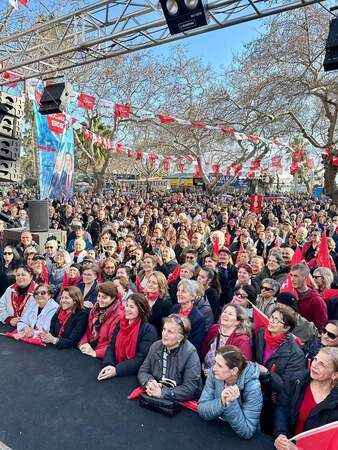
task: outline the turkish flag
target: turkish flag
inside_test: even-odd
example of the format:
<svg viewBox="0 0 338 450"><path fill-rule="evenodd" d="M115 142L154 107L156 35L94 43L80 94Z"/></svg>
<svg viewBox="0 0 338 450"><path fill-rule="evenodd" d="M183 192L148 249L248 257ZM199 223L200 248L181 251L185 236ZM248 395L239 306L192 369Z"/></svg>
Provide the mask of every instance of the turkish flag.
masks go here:
<svg viewBox="0 0 338 450"><path fill-rule="evenodd" d="M231 127L221 127L221 132L228 136L229 136L233 137L235 132L235 129Z"/></svg>
<svg viewBox="0 0 338 450"><path fill-rule="evenodd" d="M131 106L127 104L120 104L116 103L115 106L114 114L116 118L121 119L127 119L130 117L131 113Z"/></svg>
<svg viewBox="0 0 338 450"><path fill-rule="evenodd" d="M92 111L94 109L95 105L95 96L84 93L80 93L78 96L78 106L84 109Z"/></svg>
<svg viewBox="0 0 338 450"><path fill-rule="evenodd" d="M262 212L264 197L265 196L261 195L254 194L250 196L250 211L256 213L256 214L260 214Z"/></svg>
<svg viewBox="0 0 338 450"><path fill-rule="evenodd" d="M124 147L122 143L116 143L115 148L116 153L119 154L123 154L124 152Z"/></svg>
<svg viewBox="0 0 338 450"><path fill-rule="evenodd" d="M220 174L220 165L218 164L213 164L212 166L212 170L214 174Z"/></svg>
<svg viewBox="0 0 338 450"><path fill-rule="evenodd" d="M198 121L192 121L191 124L192 128L199 129L204 129L206 128L206 124L202 122Z"/></svg>
<svg viewBox="0 0 338 450"><path fill-rule="evenodd" d="M164 171L169 172L170 168L170 159L167 158L163 160L162 167Z"/></svg>
<svg viewBox="0 0 338 450"><path fill-rule="evenodd" d="M66 128L66 118L64 114L60 113L55 113L57 114L52 114L47 116L47 121L49 129L56 134L63 134L63 133Z"/></svg>
<svg viewBox="0 0 338 450"><path fill-rule="evenodd" d="M256 159L252 161L250 166L250 170L254 171L259 169L261 164L261 160L260 159Z"/></svg>
<svg viewBox="0 0 338 450"><path fill-rule="evenodd" d="M10 87L15 87L20 79L20 75L18 73L11 71L6 71L1 74L1 75L3 79L8 80L8 83L5 84Z"/></svg>
<svg viewBox="0 0 338 450"><path fill-rule="evenodd" d="M290 174L293 175L294 175L299 171L300 167L298 162L292 162L290 166Z"/></svg>
<svg viewBox="0 0 338 450"><path fill-rule="evenodd" d="M328 246L328 242L325 230L322 235L318 250L316 257L317 266L320 267L326 267L331 269L331 264L329 251Z"/></svg>
<svg viewBox="0 0 338 450"><path fill-rule="evenodd" d="M292 438L292 441L295 441L298 448L302 450L337 450L338 428L338 421L336 421L325 425L309 430L302 433Z"/></svg>
<svg viewBox="0 0 338 450"><path fill-rule="evenodd" d="M197 178L202 178L202 172L200 164L197 163L195 166L194 177Z"/></svg>
<svg viewBox="0 0 338 450"><path fill-rule="evenodd" d="M280 288L280 293L284 292L292 294L294 297L298 299L298 295L294 287L293 286L291 277L290 272L282 284Z"/></svg>
<svg viewBox="0 0 338 450"><path fill-rule="evenodd" d="M260 328L267 328L268 324L269 324L269 320L267 316L255 306L253 304L253 325L254 331L256 331Z"/></svg>
<svg viewBox="0 0 338 450"><path fill-rule="evenodd" d="M271 162L272 168L273 168L277 170L282 168L281 159L281 157L277 156L275 156L271 158Z"/></svg>
<svg viewBox="0 0 338 450"><path fill-rule="evenodd" d="M143 156L143 152L138 150L138 151L135 152L135 159L138 160L142 160Z"/></svg>
<svg viewBox="0 0 338 450"><path fill-rule="evenodd" d="M159 119L161 124L170 124L175 122L175 119L171 116L162 114L158 114L157 116Z"/></svg>
<svg viewBox="0 0 338 450"><path fill-rule="evenodd" d="M185 169L185 164L181 163L180 164L179 162L177 166L180 173L183 173Z"/></svg>

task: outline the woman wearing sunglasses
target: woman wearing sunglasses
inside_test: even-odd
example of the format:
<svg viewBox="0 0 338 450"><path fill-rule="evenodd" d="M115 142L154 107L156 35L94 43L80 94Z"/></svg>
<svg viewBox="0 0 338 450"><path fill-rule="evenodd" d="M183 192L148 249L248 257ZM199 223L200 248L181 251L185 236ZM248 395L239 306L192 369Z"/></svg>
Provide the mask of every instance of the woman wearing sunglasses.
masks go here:
<svg viewBox="0 0 338 450"><path fill-rule="evenodd" d="M266 315L269 315L276 306L277 302L276 296L280 288L280 284L276 281L271 278L265 278L262 282L260 290L261 291L257 298L257 302L256 306Z"/></svg>
<svg viewBox="0 0 338 450"><path fill-rule="evenodd" d="M33 337L38 332L42 330L45 331L49 331L52 318L59 306L53 299L53 288L49 285L43 284L39 284L34 293L34 297L31 297L28 301L25 309L17 325L17 330L25 335L25 337Z"/></svg>
<svg viewBox="0 0 338 450"><path fill-rule="evenodd" d="M338 349L335 347L325 347L320 350L311 363L309 374L307 371L300 377L285 385L276 408L274 435L277 437L275 441L275 446L277 450L297 450L297 447L288 438L300 433L309 430L334 422L338 421Z"/></svg>
<svg viewBox="0 0 338 450"><path fill-rule="evenodd" d="M267 328L260 328L255 337L255 361L259 363L261 373L260 377L263 391L264 405L262 419L263 432L271 432L273 423L273 413L275 405L278 401L278 397L284 385L293 379L301 375L306 368L305 357L303 352L297 344L291 332L295 326L296 322L295 315L291 309L283 305L278 305L272 312L269 317L269 322Z"/></svg>
<svg viewBox="0 0 338 450"><path fill-rule="evenodd" d="M338 320L332 320L327 323L320 337L315 337L308 342L304 348L304 352L308 360L312 361L314 357L318 352L321 348L328 347L338 347Z"/></svg>
<svg viewBox="0 0 338 450"><path fill-rule="evenodd" d="M16 252L12 246L6 245L1 255L0 260L0 296L4 295L3 294L10 285L14 283L15 279L15 273L14 275L15 270L18 265L18 260L19 258Z"/></svg>
<svg viewBox="0 0 338 450"><path fill-rule="evenodd" d="M197 399L201 391L201 367L199 358L195 347L187 340L190 330L190 321L186 318L182 318L177 314L171 314L169 317L165 318L162 333L162 339L153 343L145 360L139 370L138 377L141 386L145 388L147 395L154 397L162 398L174 401L184 401Z"/></svg>

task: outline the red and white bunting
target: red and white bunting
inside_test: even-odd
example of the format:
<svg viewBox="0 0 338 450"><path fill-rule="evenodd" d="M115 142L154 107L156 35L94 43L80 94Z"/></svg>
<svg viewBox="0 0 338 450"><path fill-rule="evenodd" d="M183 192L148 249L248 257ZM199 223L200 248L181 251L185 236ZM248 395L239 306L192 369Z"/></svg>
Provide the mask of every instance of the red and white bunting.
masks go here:
<svg viewBox="0 0 338 450"><path fill-rule="evenodd" d="M115 118L120 119L127 119L130 117L132 110L131 111L131 106L128 104L120 104L116 103L114 112Z"/></svg>
<svg viewBox="0 0 338 450"><path fill-rule="evenodd" d="M92 111L94 109L96 102L95 96L88 94L84 93L80 93L78 96L77 101L78 106L81 108Z"/></svg>

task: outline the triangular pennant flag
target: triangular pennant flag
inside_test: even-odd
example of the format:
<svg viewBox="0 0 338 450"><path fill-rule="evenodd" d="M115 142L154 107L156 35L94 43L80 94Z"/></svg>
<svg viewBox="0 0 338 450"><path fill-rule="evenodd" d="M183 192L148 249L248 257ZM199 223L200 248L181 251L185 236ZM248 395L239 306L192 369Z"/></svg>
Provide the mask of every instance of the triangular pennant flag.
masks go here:
<svg viewBox="0 0 338 450"><path fill-rule="evenodd" d="M78 106L84 109L92 111L94 109L96 101L95 98L95 96L84 93L80 93L78 96L77 103L78 101Z"/></svg>
<svg viewBox="0 0 338 450"><path fill-rule="evenodd" d="M324 231L321 238L321 241L318 248L316 258L317 266L320 267L324 267L331 268L331 263L329 251L328 246L328 242L326 232Z"/></svg>
<svg viewBox="0 0 338 450"><path fill-rule="evenodd" d="M301 248L298 245L291 260L291 266L301 263L304 259Z"/></svg>
<svg viewBox="0 0 338 450"><path fill-rule="evenodd" d="M336 421L331 423L309 430L299 434L291 439L291 440L296 442L297 448L304 450L337 450L338 428L338 421Z"/></svg>
<svg viewBox="0 0 338 450"><path fill-rule="evenodd" d="M170 124L175 122L175 119L171 116L162 114L158 114L157 116L159 119L161 124Z"/></svg>
<svg viewBox="0 0 338 450"><path fill-rule="evenodd" d="M269 324L269 320L267 316L255 306L253 304L253 327L255 332L260 328L267 328L268 324Z"/></svg>

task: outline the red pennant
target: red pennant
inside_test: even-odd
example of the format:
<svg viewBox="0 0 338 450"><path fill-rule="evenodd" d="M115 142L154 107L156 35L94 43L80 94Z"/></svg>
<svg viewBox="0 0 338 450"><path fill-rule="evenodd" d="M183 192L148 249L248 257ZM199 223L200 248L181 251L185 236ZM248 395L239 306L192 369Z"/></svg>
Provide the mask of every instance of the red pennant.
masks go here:
<svg viewBox="0 0 338 450"><path fill-rule="evenodd" d="M192 121L191 124L192 128L199 129L204 129L206 128L206 124L202 122L198 121Z"/></svg>
<svg viewBox="0 0 338 450"><path fill-rule="evenodd" d="M202 172L200 164L197 163L195 166L195 170L194 175L195 178L202 178Z"/></svg>
<svg viewBox="0 0 338 450"><path fill-rule="evenodd" d="M128 157L131 158L133 157L133 151L130 149L128 149L127 154Z"/></svg>
<svg viewBox="0 0 338 450"><path fill-rule="evenodd" d="M250 211L256 213L254 214L259 214L262 212L263 206L264 196L262 195L258 195L254 194L250 196Z"/></svg>
<svg viewBox="0 0 338 450"><path fill-rule="evenodd" d="M218 257L219 253L219 249L220 250L219 246L219 242L217 238L215 241L214 240L212 246L213 250L213 254L217 255Z"/></svg>
<svg viewBox="0 0 338 450"><path fill-rule="evenodd" d="M86 129L84 129L83 132L83 136L86 141L91 142L93 141L93 134L90 130Z"/></svg>
<svg viewBox="0 0 338 450"><path fill-rule="evenodd" d="M254 177L255 172L254 171L250 169L247 174L247 177L250 179Z"/></svg>
<svg viewBox="0 0 338 450"><path fill-rule="evenodd" d="M260 142L261 140L260 136L253 134L252 135L248 135L248 140L251 142L256 144Z"/></svg>
<svg viewBox="0 0 338 450"><path fill-rule="evenodd" d="M158 114L157 116L159 119L161 124L170 124L175 122L175 119L171 116L162 114Z"/></svg>
<svg viewBox="0 0 338 450"><path fill-rule="evenodd" d="M323 232L321 239L321 241L319 245L316 257L317 266L320 267L326 267L331 269L331 262L328 245L328 241L327 237L326 232Z"/></svg>
<svg viewBox="0 0 338 450"><path fill-rule="evenodd" d="M333 156L332 159L332 166L337 167L338 167L338 156Z"/></svg>
<svg viewBox="0 0 338 450"><path fill-rule="evenodd" d="M123 154L124 152L124 145L121 143L116 143L115 148L115 152L118 154Z"/></svg>
<svg viewBox="0 0 338 450"><path fill-rule="evenodd" d="M234 137L235 129L231 127L221 127L221 132L226 135L229 136Z"/></svg>
<svg viewBox="0 0 338 450"><path fill-rule="evenodd" d="M138 151L135 152L135 159L138 160L142 160L143 156L143 152L138 150Z"/></svg>
<svg viewBox="0 0 338 450"><path fill-rule="evenodd" d="M303 254L301 248L297 246L297 247L291 260L291 266L301 263L304 259Z"/></svg>
<svg viewBox="0 0 338 450"><path fill-rule="evenodd" d="M294 175L299 171L300 167L300 166L298 162L292 162L290 166L290 174L293 175Z"/></svg>
<svg viewBox="0 0 338 450"><path fill-rule="evenodd" d="M255 332L260 328L267 328L268 324L269 324L269 320L267 316L255 306L253 304L253 327Z"/></svg>
<svg viewBox="0 0 338 450"><path fill-rule="evenodd" d="M261 165L261 159L256 159L252 161L250 166L250 170L255 171L259 169Z"/></svg>
<svg viewBox="0 0 338 450"><path fill-rule="evenodd" d="M292 161L296 163L296 162L300 162L304 157L304 150L300 149L295 149L291 156L292 157Z"/></svg>
<svg viewBox="0 0 338 450"><path fill-rule="evenodd" d="M296 441L297 448L304 450L334 450L337 448L338 430L338 426L337 421L304 432L291 439Z"/></svg>
<svg viewBox="0 0 338 450"><path fill-rule="evenodd" d="M78 106L84 109L92 111L94 109L95 105L95 96L84 93L80 93L78 96L77 102Z"/></svg>
<svg viewBox="0 0 338 450"><path fill-rule="evenodd" d="M131 113L131 106L128 104L120 104L116 103L115 106L114 114L117 119L127 119L130 117Z"/></svg>
<svg viewBox="0 0 338 450"><path fill-rule="evenodd" d="M177 166L180 173L183 173L185 169L185 164L183 163L178 163L178 164Z"/></svg>
<svg viewBox="0 0 338 450"><path fill-rule="evenodd" d="M63 134L63 133L66 128L66 118L64 114L60 113L55 113L57 114L52 114L47 116L47 123L50 130L56 134Z"/></svg>
<svg viewBox="0 0 338 450"><path fill-rule="evenodd" d="M20 81L20 76L18 73L11 71L6 71L1 74L2 78L9 81L9 82L5 84L10 87L15 87L17 86L17 82Z"/></svg>
<svg viewBox="0 0 338 450"><path fill-rule="evenodd" d="M170 160L171 159L167 158L163 160L162 167L165 172L169 172L170 168Z"/></svg>
<svg viewBox="0 0 338 450"><path fill-rule="evenodd" d="M238 164L240 163L236 164L232 164L230 167L231 172L232 171L235 176L239 176L242 172L242 164Z"/></svg>
<svg viewBox="0 0 338 450"><path fill-rule="evenodd" d="M213 164L212 167L212 172L215 174L220 174L220 165L218 164Z"/></svg>

